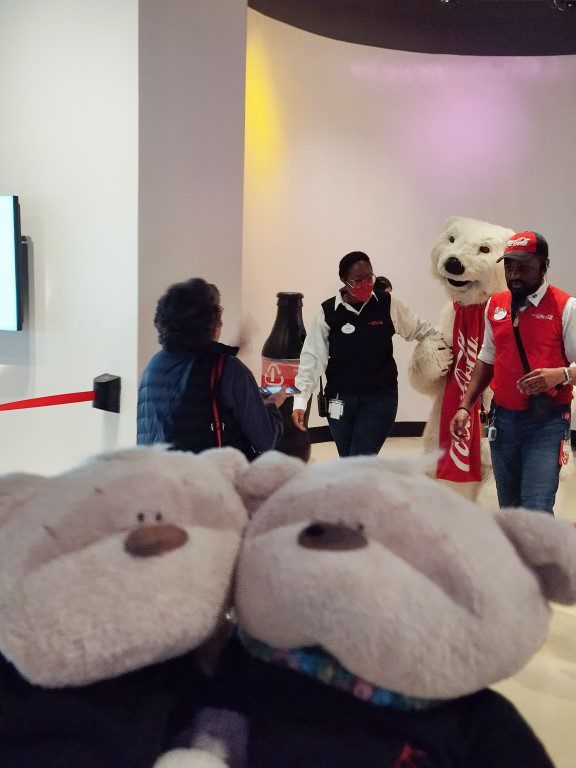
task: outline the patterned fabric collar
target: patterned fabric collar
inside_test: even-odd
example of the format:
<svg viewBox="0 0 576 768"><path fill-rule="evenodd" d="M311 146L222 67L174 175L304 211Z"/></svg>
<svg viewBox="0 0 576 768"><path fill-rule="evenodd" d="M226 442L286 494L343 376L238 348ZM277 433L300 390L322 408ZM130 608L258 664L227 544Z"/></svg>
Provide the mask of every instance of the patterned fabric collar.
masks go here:
<svg viewBox="0 0 576 768"><path fill-rule="evenodd" d="M375 706L389 707L405 711L420 711L439 706L444 701L406 696L372 684L354 675L339 664L337 660L317 647L309 647L291 650L275 648L239 632L241 642L250 655L264 662L293 670L350 694Z"/></svg>

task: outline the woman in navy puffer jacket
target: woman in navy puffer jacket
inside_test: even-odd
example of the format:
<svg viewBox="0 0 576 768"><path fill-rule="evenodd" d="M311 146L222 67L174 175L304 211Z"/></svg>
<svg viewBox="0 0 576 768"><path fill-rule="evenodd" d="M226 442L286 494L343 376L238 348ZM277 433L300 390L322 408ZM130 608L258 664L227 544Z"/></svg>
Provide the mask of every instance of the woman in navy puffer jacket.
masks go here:
<svg viewBox="0 0 576 768"><path fill-rule="evenodd" d="M252 372L235 356L239 349L218 343L222 324L221 317L220 294L216 286L200 278L172 285L159 300L154 322L163 348L152 357L143 373L138 394L137 443L145 445L164 442L176 450L197 452L217 446L230 446L240 449L250 460L264 451L275 447L282 433L282 418L278 409L287 395L281 392L264 401Z"/></svg>

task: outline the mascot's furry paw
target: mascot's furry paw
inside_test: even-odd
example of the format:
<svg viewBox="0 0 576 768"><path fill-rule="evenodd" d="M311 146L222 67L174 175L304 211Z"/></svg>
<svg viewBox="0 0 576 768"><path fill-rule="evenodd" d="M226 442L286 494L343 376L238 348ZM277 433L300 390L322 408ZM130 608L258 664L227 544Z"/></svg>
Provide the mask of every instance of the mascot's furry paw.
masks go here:
<svg viewBox="0 0 576 768"><path fill-rule="evenodd" d="M175 749L165 754L154 764L154 768L228 768L227 764L218 757L211 753L203 750L189 749Z"/></svg>
<svg viewBox="0 0 576 768"><path fill-rule="evenodd" d="M444 378L448 372L453 358L453 351L447 344L442 336L438 334L425 339L417 345L411 360L409 368L409 379L413 388L424 394L434 394L439 390Z"/></svg>

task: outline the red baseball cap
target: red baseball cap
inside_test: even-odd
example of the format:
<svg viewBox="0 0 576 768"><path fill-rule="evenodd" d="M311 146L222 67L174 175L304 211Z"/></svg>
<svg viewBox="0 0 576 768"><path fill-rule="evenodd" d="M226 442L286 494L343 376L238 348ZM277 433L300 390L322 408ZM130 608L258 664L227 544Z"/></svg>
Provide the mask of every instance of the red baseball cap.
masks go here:
<svg viewBox="0 0 576 768"><path fill-rule="evenodd" d="M547 242L543 236L533 231L524 231L515 234L508 240L503 255L496 261L498 262L505 258L520 260L528 259L533 257L548 258L548 246Z"/></svg>

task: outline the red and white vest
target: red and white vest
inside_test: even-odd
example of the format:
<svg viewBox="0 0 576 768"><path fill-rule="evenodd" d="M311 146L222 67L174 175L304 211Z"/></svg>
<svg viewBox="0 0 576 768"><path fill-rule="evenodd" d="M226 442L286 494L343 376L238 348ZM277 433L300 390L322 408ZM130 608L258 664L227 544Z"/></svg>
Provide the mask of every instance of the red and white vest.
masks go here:
<svg viewBox="0 0 576 768"><path fill-rule="evenodd" d="M531 369L569 366L564 350L562 335L562 314L570 295L552 286L548 286L547 290L537 307L529 303L519 315L518 327L529 364ZM512 327L511 306L511 293L506 291L492 296L489 304L488 317L493 333L495 350L494 375L491 385L496 403L505 408L513 410L525 410L528 406L528 396L520 392L517 387L517 381L525 374ZM565 404L571 401L573 396L571 385L549 389L547 393L559 405Z"/></svg>

